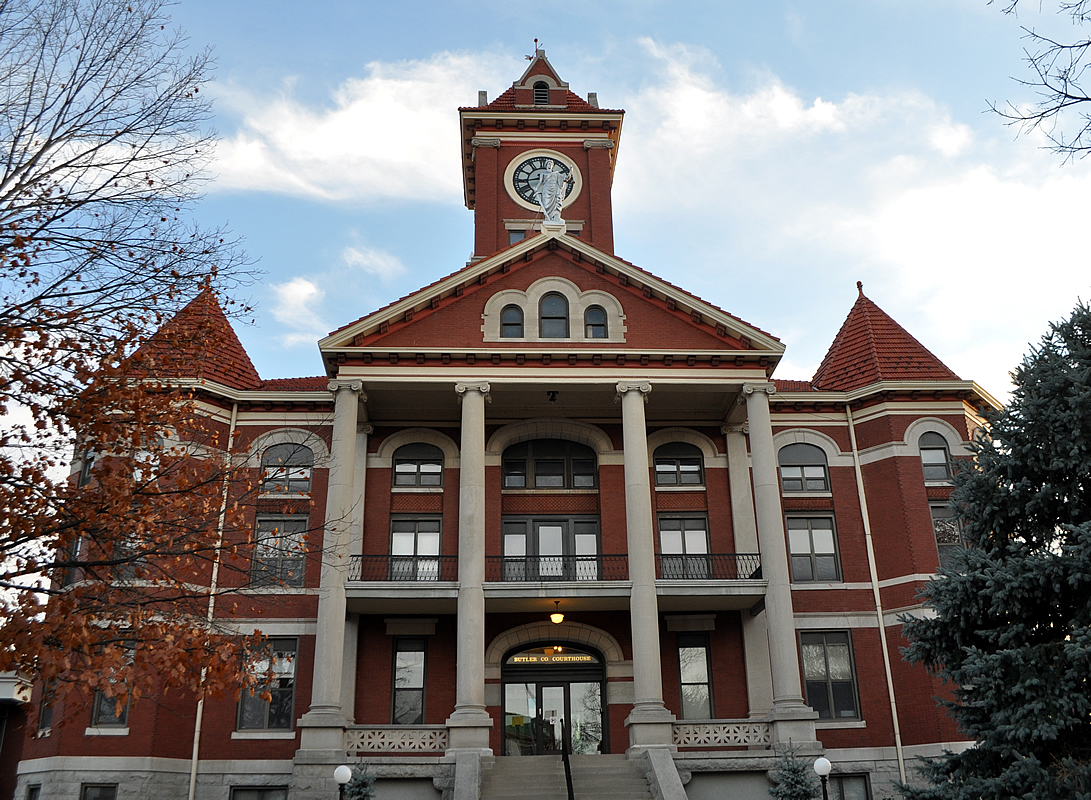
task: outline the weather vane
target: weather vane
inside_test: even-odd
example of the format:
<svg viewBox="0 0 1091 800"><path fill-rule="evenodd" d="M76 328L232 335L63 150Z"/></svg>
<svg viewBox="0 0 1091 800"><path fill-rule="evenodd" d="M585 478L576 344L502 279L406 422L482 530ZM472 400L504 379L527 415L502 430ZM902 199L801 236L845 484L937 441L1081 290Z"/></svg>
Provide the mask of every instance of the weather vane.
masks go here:
<svg viewBox="0 0 1091 800"><path fill-rule="evenodd" d="M534 55L526 55L525 58L526 60L531 61L535 58L539 50L539 39L535 37L534 42Z"/></svg>

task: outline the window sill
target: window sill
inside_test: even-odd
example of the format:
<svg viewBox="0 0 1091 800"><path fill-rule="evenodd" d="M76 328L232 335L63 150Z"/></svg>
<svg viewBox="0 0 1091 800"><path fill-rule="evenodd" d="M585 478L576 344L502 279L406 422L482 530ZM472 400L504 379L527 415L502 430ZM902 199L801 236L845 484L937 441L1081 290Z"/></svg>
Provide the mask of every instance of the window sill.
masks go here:
<svg viewBox="0 0 1091 800"><path fill-rule="evenodd" d="M597 488L591 489L582 488L576 489L549 488L510 488L501 490L501 495L557 495L561 494L574 495L596 495L600 492Z"/></svg>
<svg viewBox="0 0 1091 800"><path fill-rule="evenodd" d="M865 720L845 720L836 720L816 721L815 726L816 730L847 729L863 729L867 727Z"/></svg>
<svg viewBox="0 0 1091 800"><path fill-rule="evenodd" d="M703 484L696 484L694 485L657 485L653 488L655 492L687 492L702 493L706 492L706 486Z"/></svg>
<svg viewBox="0 0 1091 800"><path fill-rule="evenodd" d="M832 491L815 491L809 492L805 491L799 492L790 492L782 490L782 496L785 498L832 498Z"/></svg>
<svg viewBox="0 0 1091 800"><path fill-rule="evenodd" d="M925 480L924 484L926 488L938 487L939 488L953 488L953 482L950 480L933 481Z"/></svg>
<svg viewBox="0 0 1091 800"><path fill-rule="evenodd" d="M273 730L247 730L245 731L234 731L230 734L232 739L241 740L294 740L296 736L295 731L289 730L285 731Z"/></svg>
<svg viewBox="0 0 1091 800"><path fill-rule="evenodd" d="M834 589L859 588L855 586L846 586L844 581L829 582L809 581L793 581L790 584L790 590L821 590ZM867 588L871 588L869 584L860 584Z"/></svg>
<svg viewBox="0 0 1091 800"><path fill-rule="evenodd" d="M126 726L118 726L114 727L108 726L98 727L92 726L85 729L85 736L128 736L130 729Z"/></svg>
<svg viewBox="0 0 1091 800"><path fill-rule="evenodd" d="M311 500L311 492L259 492L258 499L287 500Z"/></svg>
<svg viewBox="0 0 1091 800"><path fill-rule="evenodd" d="M438 494L442 494L444 490L442 486L436 487L422 487L400 486L395 486L390 490L394 493L409 493L430 494L434 493Z"/></svg>
<svg viewBox="0 0 1091 800"><path fill-rule="evenodd" d="M316 593L318 590L305 587L266 586L260 587L243 587L238 590L238 594L257 595L275 594L286 595L302 595Z"/></svg>

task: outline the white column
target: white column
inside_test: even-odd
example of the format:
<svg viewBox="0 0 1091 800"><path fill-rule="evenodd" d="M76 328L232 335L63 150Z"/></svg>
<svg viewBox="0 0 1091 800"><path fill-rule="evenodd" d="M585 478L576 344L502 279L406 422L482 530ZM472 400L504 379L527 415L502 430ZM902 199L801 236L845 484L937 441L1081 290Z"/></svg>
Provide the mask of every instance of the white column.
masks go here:
<svg viewBox="0 0 1091 800"><path fill-rule="evenodd" d="M484 634L485 612L483 587L485 568L485 405L490 388L487 382L455 384L462 405L459 499L459 592L457 602L457 623L458 627L456 693L455 711L447 721L449 732L449 751L472 749L491 755L488 738L493 723L486 710L484 685L485 638Z"/></svg>
<svg viewBox="0 0 1091 800"><path fill-rule="evenodd" d="M726 439L730 501L736 553L758 553L759 549L749 462L746 449L747 425L725 425L722 429ZM749 718L765 718L772 707L771 673L766 615L752 609L740 611L742 626L747 684L748 712Z"/></svg>
<svg viewBox="0 0 1091 800"><path fill-rule="evenodd" d="M658 611L655 581L655 527L652 512L647 436L644 405L652 387L649 383L621 381L616 387L622 408L626 521L629 576L632 583L630 603L634 680L634 708L626 722L630 736L630 750L671 745L673 717L663 704Z"/></svg>
<svg viewBox="0 0 1091 800"><path fill-rule="evenodd" d="M367 446L369 436L373 431L373 426L365 422L359 422L357 426L353 487L356 501L353 505L350 525L348 532L350 556L358 556L362 554L365 506ZM343 659L341 701L343 711L348 722L353 723L356 691L356 668L358 653L358 633L360 618L359 614L348 614L345 624L344 655Z"/></svg>
<svg viewBox="0 0 1091 800"><path fill-rule="evenodd" d="M803 699L791 593L787 551L769 408L769 396L776 391L772 384L744 384L743 391L747 408L757 528L763 575L767 582L765 609L768 632L773 702L774 740L780 742L793 741L793 745L809 749L816 746L813 721L818 715L806 706Z"/></svg>
<svg viewBox="0 0 1091 800"><path fill-rule="evenodd" d="M342 679L346 622L346 603L345 584L350 564L350 532L355 503L354 478L356 455L358 408L361 400L366 400L359 381L332 381L328 387L335 397L335 404L320 585L311 707L299 722L303 732L301 750L343 750L343 735L346 719L342 706Z"/></svg>

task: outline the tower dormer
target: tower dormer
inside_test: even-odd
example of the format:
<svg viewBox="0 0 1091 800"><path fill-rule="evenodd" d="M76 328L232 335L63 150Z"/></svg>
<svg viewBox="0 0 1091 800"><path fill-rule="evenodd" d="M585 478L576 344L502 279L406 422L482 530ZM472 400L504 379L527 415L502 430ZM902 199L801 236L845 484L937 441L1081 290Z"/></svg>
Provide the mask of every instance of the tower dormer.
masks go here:
<svg viewBox="0 0 1091 800"><path fill-rule="evenodd" d="M595 93L583 98L571 91L551 65L543 49L537 49L523 75L491 103L486 92L480 92L477 106L460 108L463 155L464 196L467 207L475 212L474 256L481 259L539 230L543 217L533 195L534 176L551 161L571 176L563 209L568 235L578 236L605 251L613 252L611 188L624 111L599 108Z"/></svg>

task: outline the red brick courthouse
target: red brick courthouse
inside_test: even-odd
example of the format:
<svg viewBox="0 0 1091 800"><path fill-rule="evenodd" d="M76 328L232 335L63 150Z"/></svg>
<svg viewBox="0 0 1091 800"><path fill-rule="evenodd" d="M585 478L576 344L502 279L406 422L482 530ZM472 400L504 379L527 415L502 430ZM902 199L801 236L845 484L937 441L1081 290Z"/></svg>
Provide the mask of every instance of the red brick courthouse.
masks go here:
<svg viewBox="0 0 1091 800"><path fill-rule="evenodd" d="M576 781L635 774L663 800L765 799L777 747L833 761L831 798L882 800L903 770L912 780L915 756L967 745L932 699L943 690L921 670L902 663L900 615L919 610L916 593L960 539L947 510L949 462L961 456L993 399L972 381L961 379L865 296L862 289L816 374L808 381L773 378L785 348L776 337L614 255L610 188L625 114L574 94L539 50L523 76L493 101L459 109L465 202L474 215L474 256L467 266L324 337L322 377L262 381L225 320L215 359L192 365L209 417L241 438L264 482L252 514L255 546L232 624L267 633L277 679L270 699L210 700L197 733L195 697L143 698L118 718L90 698L61 700L51 713L69 724L27 732L16 798L303 800L336 797L333 766L367 760L382 798L478 800L521 793L547 798L559 758L535 759L571 747ZM544 219L535 188L550 169L563 177L563 220ZM181 314L221 313L202 297Z"/></svg>

